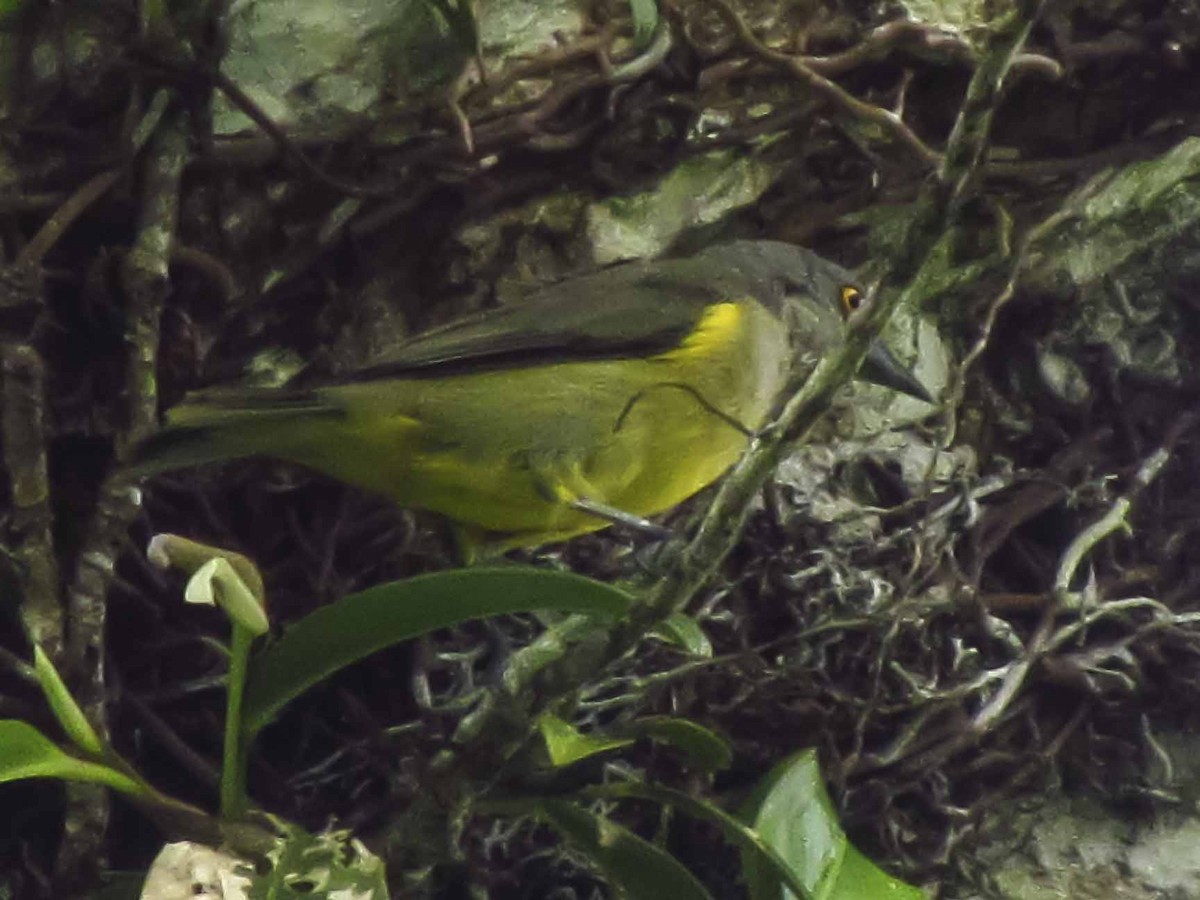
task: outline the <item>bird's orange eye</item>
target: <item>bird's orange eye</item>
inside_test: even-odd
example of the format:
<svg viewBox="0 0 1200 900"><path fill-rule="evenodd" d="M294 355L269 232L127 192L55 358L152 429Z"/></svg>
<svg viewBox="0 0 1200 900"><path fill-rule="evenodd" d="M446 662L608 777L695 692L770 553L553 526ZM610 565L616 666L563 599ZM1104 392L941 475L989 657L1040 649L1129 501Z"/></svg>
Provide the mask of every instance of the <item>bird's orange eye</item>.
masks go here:
<svg viewBox="0 0 1200 900"><path fill-rule="evenodd" d="M859 289L850 285L846 285L841 288L841 298L844 314L849 315L859 309L863 301L863 295Z"/></svg>

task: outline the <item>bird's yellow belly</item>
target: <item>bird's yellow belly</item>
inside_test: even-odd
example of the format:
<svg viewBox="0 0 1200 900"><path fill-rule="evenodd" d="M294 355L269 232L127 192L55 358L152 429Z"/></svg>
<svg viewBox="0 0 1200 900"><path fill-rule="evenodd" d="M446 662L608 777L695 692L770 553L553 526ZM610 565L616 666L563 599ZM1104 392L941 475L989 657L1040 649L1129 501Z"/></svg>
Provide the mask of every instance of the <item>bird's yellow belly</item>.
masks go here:
<svg viewBox="0 0 1200 900"><path fill-rule="evenodd" d="M387 396L396 398L394 411L381 417L379 384L345 385L332 390L349 415L339 439L321 450L322 459L300 459L347 480L387 494L402 505L435 511L503 546L535 545L603 528L609 522L571 507L571 500L586 499L644 517L671 508L718 478L745 448L748 432L760 427L782 379L781 354L772 354L768 365L747 364L752 351L700 356L686 346L661 357L565 363L426 380L406 379L391 386ZM728 335L736 344L749 338L741 329Z"/></svg>

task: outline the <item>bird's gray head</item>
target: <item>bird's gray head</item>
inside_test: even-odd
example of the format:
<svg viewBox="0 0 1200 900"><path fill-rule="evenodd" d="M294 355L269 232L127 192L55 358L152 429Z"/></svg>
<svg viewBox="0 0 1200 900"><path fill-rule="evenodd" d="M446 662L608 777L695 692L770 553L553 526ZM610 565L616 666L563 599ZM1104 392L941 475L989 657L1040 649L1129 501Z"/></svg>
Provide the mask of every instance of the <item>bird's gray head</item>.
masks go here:
<svg viewBox="0 0 1200 900"><path fill-rule="evenodd" d="M848 270L806 249L782 242L743 240L711 247L701 254L744 279L751 293L784 322L799 350L823 353L840 343L847 318L862 305L866 297L865 290ZM860 377L929 402L931 398L924 386L897 360L882 341L876 341L864 362Z"/></svg>
<svg viewBox="0 0 1200 900"><path fill-rule="evenodd" d="M845 318L862 303L864 293L850 272L806 249L782 242L742 240L707 248L701 256L719 264L722 269L736 276L756 299L785 322L793 336L805 347L824 352L841 340Z"/></svg>

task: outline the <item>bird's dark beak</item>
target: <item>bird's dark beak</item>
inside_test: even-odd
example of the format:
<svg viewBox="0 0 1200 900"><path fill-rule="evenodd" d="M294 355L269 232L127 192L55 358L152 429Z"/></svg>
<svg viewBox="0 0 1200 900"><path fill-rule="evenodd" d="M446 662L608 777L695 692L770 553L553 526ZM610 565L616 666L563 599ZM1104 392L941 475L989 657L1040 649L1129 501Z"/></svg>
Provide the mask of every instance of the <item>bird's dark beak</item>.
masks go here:
<svg viewBox="0 0 1200 900"><path fill-rule="evenodd" d="M869 350L859 373L860 377L873 383L899 391L928 403L934 402L932 397L924 386L895 357L883 342L877 340Z"/></svg>

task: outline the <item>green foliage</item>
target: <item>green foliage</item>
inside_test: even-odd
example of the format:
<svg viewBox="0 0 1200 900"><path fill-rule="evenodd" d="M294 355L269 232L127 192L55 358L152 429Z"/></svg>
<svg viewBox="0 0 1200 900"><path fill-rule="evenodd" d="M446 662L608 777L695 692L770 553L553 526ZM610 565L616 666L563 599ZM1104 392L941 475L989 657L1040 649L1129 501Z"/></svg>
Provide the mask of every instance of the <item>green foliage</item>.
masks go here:
<svg viewBox="0 0 1200 900"><path fill-rule="evenodd" d="M67 753L29 724L14 720L0 720L0 783L32 778L54 778L70 781L100 784L129 795L144 795L146 790L136 780L104 764L80 759Z"/></svg>
<svg viewBox="0 0 1200 900"><path fill-rule="evenodd" d="M525 566L453 570L390 583L358 593L317 611L291 626L280 640L255 657L251 664L244 703L244 722L251 737L272 720L289 701L338 670L381 649L422 634L478 618L535 610L583 613L612 621L627 612L633 598L615 587L575 575Z"/></svg>
<svg viewBox="0 0 1200 900"><path fill-rule="evenodd" d="M35 645L34 650L35 661L34 666L35 674L50 707L64 731L76 746L90 755L99 756L104 752L102 742L69 692L56 669L40 646Z"/></svg>
<svg viewBox="0 0 1200 900"><path fill-rule="evenodd" d="M726 841L738 848L742 858L744 879L752 900L781 900L798 897L808 900L918 900L924 896L919 890L884 873L850 845L840 827L822 783L814 751L808 750L791 757L771 772L754 793L742 818L733 817L715 804L683 792L634 780L588 788L583 793L584 798L609 800L630 799L648 800L717 825Z"/></svg>
<svg viewBox="0 0 1200 900"><path fill-rule="evenodd" d="M753 900L779 900L797 896L825 900L910 899L921 894L877 869L848 843L824 790L814 755L810 750L785 761L762 782L740 820L702 798L635 779L583 788L574 802L564 798L513 797L502 808L535 816L557 831L626 897L708 900L710 894L683 865L664 850L587 807L596 800L642 799L713 823L742 854L745 879ZM634 598L615 587L575 575L522 566L454 570L378 586L321 609L288 628L280 640L255 654L251 645L266 619L253 614L250 629L233 617L221 813L236 820L246 809L244 774L248 742L288 701L341 668L387 646L471 619L525 611L554 611L613 621L628 613ZM173 804L132 774L108 764L116 758L89 725L44 652L37 648L34 671L61 726L87 759L64 751L30 725L16 721L0 721L0 782L39 776L98 783L154 803ZM332 897L341 892L367 898L387 897L382 863L344 832L313 835L283 823L267 869L254 875L251 898ZM730 766L734 753L727 740L695 722L675 717L647 717L585 734L561 717L546 712L536 722L552 767L565 767L599 754L620 751L642 737L678 750L692 768L707 774ZM188 593L237 594L252 610L266 610L257 569L244 557L232 562L227 552L163 536L152 543L152 558L192 573ZM657 633L697 656L712 656L706 636L693 619L676 614Z"/></svg>
<svg viewBox="0 0 1200 900"><path fill-rule="evenodd" d="M625 729L628 733L671 746L683 753L691 765L705 772L715 772L729 767L733 758L732 748L728 742L714 732L688 719L662 716L639 719Z"/></svg>
<svg viewBox="0 0 1200 900"><path fill-rule="evenodd" d="M276 848L268 854L270 865L267 871L255 873L248 897L252 900L285 900L350 897L360 900L385 900L388 896L383 862L345 831L331 831L313 835L293 826L287 826L283 830Z"/></svg>
<svg viewBox="0 0 1200 900"><path fill-rule="evenodd" d="M564 767L597 754L631 745L635 741L631 738L607 738L584 734L559 717L547 713L540 717L537 724L552 763L556 767Z"/></svg>
<svg viewBox="0 0 1200 900"><path fill-rule="evenodd" d="M717 826L726 841L740 850L744 867L750 859L761 872L774 872L780 883L788 885L797 894L807 897L803 884L789 865L758 833L713 803L680 791L633 781L590 788L585 793L587 797L606 799L646 799L670 807L692 817L708 821Z"/></svg>
<svg viewBox="0 0 1200 900"><path fill-rule="evenodd" d="M686 719L667 717L650 717L637 720L621 727L618 733L611 736L584 734L559 717L546 713L540 717L537 724L552 764L556 767L564 767L592 756L631 745L640 737L671 746L680 751L693 766L709 773L728 767L732 760L732 749L726 741L708 729Z"/></svg>
<svg viewBox="0 0 1200 900"><path fill-rule="evenodd" d="M160 567L175 567L190 575L185 591L185 602L219 607L230 620L232 628L226 696L226 712L221 785L221 811L225 817L238 818L244 815L248 801L245 785L245 765L247 745L242 736L242 700L244 693L249 655L255 639L269 630L264 583L256 565L244 555L203 544L173 534L159 534L152 539L147 549L147 558Z"/></svg>
<svg viewBox="0 0 1200 900"><path fill-rule="evenodd" d="M851 846L839 824L837 816L823 784L814 750L807 750L796 754L776 766L755 791L743 812L743 817L803 884L803 897L827 900L918 900L924 896L921 891L883 873ZM762 854L748 854L743 851L743 865L748 889L753 900L782 900L795 897L795 893L785 888L774 866L764 866Z"/></svg>
<svg viewBox="0 0 1200 900"><path fill-rule="evenodd" d="M537 805L537 816L558 831L572 844L594 862L610 881L630 900L711 900L711 895L695 877L668 853L613 822L566 801L545 799Z"/></svg>
<svg viewBox="0 0 1200 900"><path fill-rule="evenodd" d="M711 658L713 654L712 644L697 622L691 617L681 613L676 613L668 617L653 633L658 637L676 645L691 655L702 658Z"/></svg>
<svg viewBox="0 0 1200 900"><path fill-rule="evenodd" d="M923 896L919 890L885 874L857 851L846 839L824 787L813 750L798 753L771 772L755 792L740 820L712 803L682 792L633 779L619 784L594 785L581 793L581 800L645 799L713 823L742 854L744 877L753 900L783 900L796 897L821 900L914 900ZM638 868L646 878L665 879L677 876L674 867L662 867L661 852L610 821L564 800L539 802L536 814L553 825L629 896L691 896L685 893L643 894L638 891L687 891L686 885L669 889L664 882L631 883L631 872ZM729 766L733 754L728 744L712 732L688 720L664 717L643 719L620 729L620 733L650 737L682 750L696 767L709 771ZM593 734L584 735L559 718L546 715L538 723L554 766L564 765L623 746L622 739Z"/></svg>
<svg viewBox="0 0 1200 900"><path fill-rule="evenodd" d="M70 740L86 758L81 758L66 752L28 723L15 720L0 720L0 782L42 777L101 784L128 794L144 796L149 792L144 784L108 764L106 747L90 724L54 666L41 647L35 644L33 672L55 717Z"/></svg>

